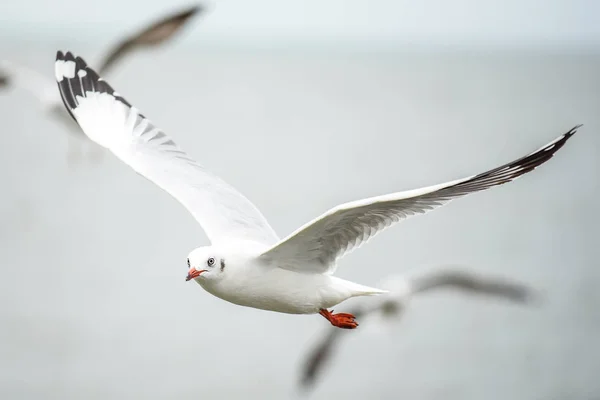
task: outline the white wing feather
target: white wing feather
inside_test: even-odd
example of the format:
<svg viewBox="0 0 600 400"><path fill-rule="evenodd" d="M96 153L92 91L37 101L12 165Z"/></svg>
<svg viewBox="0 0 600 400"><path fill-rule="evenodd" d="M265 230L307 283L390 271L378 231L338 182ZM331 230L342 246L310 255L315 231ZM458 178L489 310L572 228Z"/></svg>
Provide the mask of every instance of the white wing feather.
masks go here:
<svg viewBox="0 0 600 400"><path fill-rule="evenodd" d="M318 218L303 226L277 244L261 256L279 267L291 270L318 273L334 273L336 260L366 242L385 229L406 218L429 211L459 197L511 181L534 169L551 158L576 131L580 124L540 149L520 159L481 174L450 182L414 190L390 194L342 204L330 210Z"/></svg>
<svg viewBox="0 0 600 400"><path fill-rule="evenodd" d="M197 163L178 147L172 139L152 124L104 81L79 57L75 59L71 53L64 55L59 51L55 68L59 89L65 105L86 135L93 141L108 149L137 172L165 190L183 204L201 225L212 243L243 239L271 245L279 239L264 217L252 203L232 187Z"/></svg>

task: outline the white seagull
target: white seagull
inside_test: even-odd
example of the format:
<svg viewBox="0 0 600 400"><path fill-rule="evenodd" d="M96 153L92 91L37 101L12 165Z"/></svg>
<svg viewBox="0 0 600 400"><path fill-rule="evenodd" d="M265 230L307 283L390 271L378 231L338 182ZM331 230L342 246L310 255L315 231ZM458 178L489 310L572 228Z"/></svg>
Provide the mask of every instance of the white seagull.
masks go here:
<svg viewBox="0 0 600 400"><path fill-rule="evenodd" d="M389 292L366 303L362 303L351 310L353 316L365 318L380 317L382 323L398 321L414 296L418 296L442 289L450 289L464 293L511 301L518 304L526 304L535 299L537 294L535 290L525 284L498 276L486 275L455 266L449 266L425 270L419 270L404 276L390 276L382 284ZM312 387L333 355L335 349L342 337L340 329L333 329L328 331L308 354L303 364L300 379L300 385L305 390Z"/></svg>
<svg viewBox="0 0 600 400"><path fill-rule="evenodd" d="M51 75L47 76L25 66L3 59L0 63L0 89L5 89L11 86L15 86L26 90L37 98L45 113L64 124L67 129L81 138L86 138L74 123L65 110ZM131 54L141 49L155 47L172 39L193 16L204 11L203 6L195 5L163 17L158 20L146 25L143 29L125 38L110 48L107 54L101 61L99 71L103 75ZM69 157L76 156L74 149L70 149Z"/></svg>
<svg viewBox="0 0 600 400"><path fill-rule="evenodd" d="M301 314L319 313L335 326L349 329L357 327L354 316L347 313L334 314L327 309L351 297L380 294L386 291L343 280L333 276L339 259L391 225L415 214L421 214L459 197L511 181L549 160L577 130L577 126L540 149L518 160L481 174L425 188L375 197L339 205L285 238L280 240L259 210L245 197L225 182L204 168L188 155L169 137L120 95L79 57L58 51L55 65L56 80L65 106L87 136L93 141L106 148L130 167L175 197L200 223L212 245L194 249L188 256L188 280L194 280L210 293L234 304L282 313Z"/></svg>

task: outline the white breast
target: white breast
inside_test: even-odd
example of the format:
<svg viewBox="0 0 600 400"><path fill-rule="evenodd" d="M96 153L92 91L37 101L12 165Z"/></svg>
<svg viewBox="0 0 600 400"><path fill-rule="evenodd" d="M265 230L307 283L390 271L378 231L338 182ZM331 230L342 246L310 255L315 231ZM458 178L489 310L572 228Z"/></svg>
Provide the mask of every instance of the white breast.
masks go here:
<svg viewBox="0 0 600 400"><path fill-rule="evenodd" d="M342 284L343 280L327 275L295 272L274 267L259 265L252 263L228 272L227 276L213 284L209 281L199 281L200 285L210 293L220 298L235 304L260 309L293 314L305 314L316 313L322 308L328 308L345 300L352 296L352 292Z"/></svg>

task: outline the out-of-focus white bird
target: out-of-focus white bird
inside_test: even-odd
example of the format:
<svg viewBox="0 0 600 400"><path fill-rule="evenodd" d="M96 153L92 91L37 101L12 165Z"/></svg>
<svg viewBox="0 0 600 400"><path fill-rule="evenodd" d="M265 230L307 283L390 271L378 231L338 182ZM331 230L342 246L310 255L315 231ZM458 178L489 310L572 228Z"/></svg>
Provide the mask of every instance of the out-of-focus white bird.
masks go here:
<svg viewBox="0 0 600 400"><path fill-rule="evenodd" d="M339 258L390 226L412 215L422 214L459 197L511 181L548 161L576 131L576 127L529 155L487 172L443 184L356 201L338 206L281 240L258 209L242 194L203 167L177 146L175 142L130 104L79 57L58 52L55 66L56 78L63 101L69 112L90 139L109 150L122 161L180 201L203 227L212 245L197 248L188 255L188 280L194 280L211 294L238 305L291 314L320 314L336 327L351 329L358 326L353 315L346 313L335 314L327 309L352 297L379 294L385 291L333 277Z"/></svg>
<svg viewBox="0 0 600 400"><path fill-rule="evenodd" d="M467 294L476 295L492 299L506 300L517 304L528 304L537 297L536 291L528 285L501 277L479 273L457 266L448 266L426 270L420 269L405 275L396 275L388 277L381 285L382 289L387 289L388 293L377 297L364 300L350 312L357 317L368 318L370 322L370 326L377 321L381 324L389 323L399 320L408 306L413 296L420 296L429 292L446 289ZM307 390L314 386L334 354L335 350L343 336L343 332L338 329L329 329L309 352L304 360L300 374L300 385L303 390Z"/></svg>
<svg viewBox="0 0 600 400"><path fill-rule="evenodd" d="M15 86L26 90L36 97L42 107L43 112L64 125L65 129L76 136L76 139L87 139L65 110L59 94L56 89L56 84L51 74L42 74L28 67L3 59L0 63L0 89L5 89L11 86ZM178 12L164 16L131 35L126 37L110 48L106 56L99 62L100 68L100 73L105 74L133 53L144 48L151 48L167 42L174 37L193 16L203 12L205 8L199 5L194 5ZM73 162L79 154L77 142L73 143L69 140L69 146L68 159ZM94 146L94 156L101 156L101 148ZM70 140L73 136L69 135Z"/></svg>

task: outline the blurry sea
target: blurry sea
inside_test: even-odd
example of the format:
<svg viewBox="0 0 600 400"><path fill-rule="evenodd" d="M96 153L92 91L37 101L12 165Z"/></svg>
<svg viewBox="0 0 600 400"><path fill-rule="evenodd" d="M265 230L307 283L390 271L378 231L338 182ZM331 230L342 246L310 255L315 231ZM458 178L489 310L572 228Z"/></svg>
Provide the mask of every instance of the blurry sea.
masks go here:
<svg viewBox="0 0 600 400"><path fill-rule="evenodd" d="M481 172L535 150L580 122L585 126L549 163L513 183L464 198L423 216L409 218L341 261L338 276L373 286L388 275L437 264L456 263L527 282L544 291L543 304L529 308L447 293L437 293L414 300L404 319L390 331L369 330L367 322L349 336L311 398L489 400L591 400L600 398L600 300L599 193L600 169L600 55L527 52L341 51L298 49L248 49L185 45L132 57L105 79L199 161L239 189L259 207L282 237L338 203L442 182ZM194 284L185 282L187 252L208 242L199 226L176 201L102 150L99 162L86 158L69 166L66 156L69 145L78 144L86 154L95 148L40 112L39 104L22 89L0 94L0 116L4 145L0 147L2 194L0 198L0 397L4 399L132 399L285 399L295 395L299 369L306 351L330 327L321 316L293 316L242 308L213 297ZM2 55L52 75L56 49L77 51L93 65L100 47L56 42L32 43L2 38Z"/></svg>

